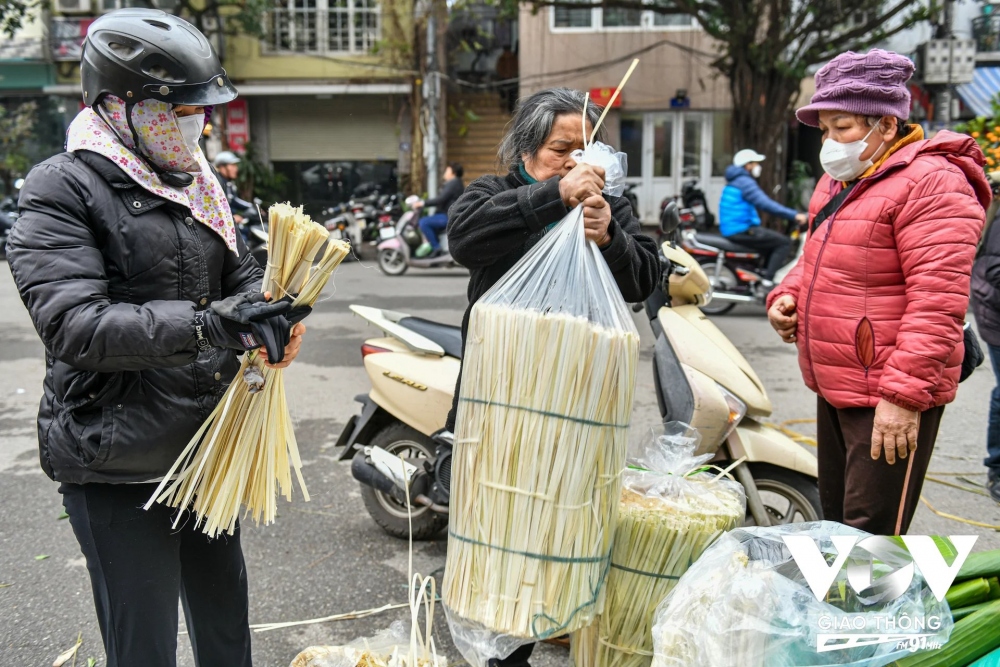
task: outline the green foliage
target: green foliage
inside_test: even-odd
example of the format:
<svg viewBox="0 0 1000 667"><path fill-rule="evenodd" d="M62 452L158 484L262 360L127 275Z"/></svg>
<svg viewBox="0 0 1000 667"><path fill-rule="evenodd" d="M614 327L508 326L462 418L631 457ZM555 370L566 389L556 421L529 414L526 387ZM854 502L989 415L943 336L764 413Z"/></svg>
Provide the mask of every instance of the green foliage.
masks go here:
<svg viewBox="0 0 1000 667"><path fill-rule="evenodd" d="M23 177L32 166L32 162L28 152L28 144L34 134L38 107L36 102L22 102L18 104L0 103L0 178L3 182L5 192L12 193L12 183L16 178Z"/></svg>
<svg viewBox="0 0 1000 667"><path fill-rule="evenodd" d="M12 39L25 24L33 21L32 10L42 6L41 0L0 0L0 33Z"/></svg>
<svg viewBox="0 0 1000 667"><path fill-rule="evenodd" d="M276 173L271 166L264 162L260 161L252 144L247 143L241 160L237 185L241 196L251 202L254 197L260 198L264 203L265 208L271 204L286 199L286 193L287 179L281 174Z"/></svg>
<svg viewBox="0 0 1000 667"><path fill-rule="evenodd" d="M789 194L788 199L789 206L799 209L803 209L807 204L807 197L811 194L814 181L812 177L811 167L808 163L798 160L794 160L792 164L787 177Z"/></svg>

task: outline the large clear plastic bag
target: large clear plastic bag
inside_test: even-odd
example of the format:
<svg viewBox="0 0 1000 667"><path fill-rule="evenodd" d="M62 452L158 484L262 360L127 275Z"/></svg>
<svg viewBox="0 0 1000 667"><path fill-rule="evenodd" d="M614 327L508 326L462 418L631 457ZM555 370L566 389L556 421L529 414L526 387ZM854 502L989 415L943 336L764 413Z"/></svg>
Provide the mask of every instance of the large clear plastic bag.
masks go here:
<svg viewBox="0 0 1000 667"><path fill-rule="evenodd" d="M724 533L743 523L745 512L745 495L742 485L704 465L713 455L694 455L700 442L700 434L686 423L670 422L653 429L640 445L630 450L629 467L623 474L623 488L604 609L596 622L573 636L573 656L576 667L649 667L653 653L651 628L656 607L676 585L677 581L710 545Z"/></svg>
<svg viewBox="0 0 1000 667"><path fill-rule="evenodd" d="M572 157L579 163L584 163L602 167L605 172L605 185L602 192L610 196L621 197L626 187L626 179L628 172L627 154L623 152L617 152L610 146L601 142L594 142L587 145L584 150L577 150L572 153Z"/></svg>
<svg viewBox="0 0 1000 667"><path fill-rule="evenodd" d="M596 246L584 238L582 207L575 208L478 301L472 311L466 340L453 455L448 556L442 594L456 646L473 665L483 667L489 659L507 657L518 645L574 631L591 623L603 603L602 595L608 571L627 445L638 358L638 333L611 272Z"/></svg>
<svg viewBox="0 0 1000 667"><path fill-rule="evenodd" d="M411 651L411 627L402 620L394 622L386 629L371 637L360 638L343 646L316 646L307 648L296 656L289 667L447 667L446 656L435 656L429 659L421 657L414 666L407 663L407 655L419 653Z"/></svg>
<svg viewBox="0 0 1000 667"><path fill-rule="evenodd" d="M919 572L915 572L908 588L897 598L876 604L866 604L847 583L847 567L842 568L823 601L816 597L782 538L788 536L812 537L829 566L839 552L830 538L834 536L867 538L870 534L835 522L815 522L770 527L738 528L726 534L705 552L658 607L653 626L654 655L653 667L819 667L824 666L881 667L911 653L897 642L859 644L839 639L851 648L820 652L821 635L868 634L914 634L914 627L927 626L928 642L947 642L953 623L947 603L937 601ZM881 575L906 566L904 559L885 567Z"/></svg>

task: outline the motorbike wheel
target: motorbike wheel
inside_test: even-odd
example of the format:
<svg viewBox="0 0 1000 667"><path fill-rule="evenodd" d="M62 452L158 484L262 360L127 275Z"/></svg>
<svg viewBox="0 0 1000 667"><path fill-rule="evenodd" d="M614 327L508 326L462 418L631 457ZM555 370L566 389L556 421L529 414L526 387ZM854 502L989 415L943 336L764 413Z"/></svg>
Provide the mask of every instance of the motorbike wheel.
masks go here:
<svg viewBox="0 0 1000 667"><path fill-rule="evenodd" d="M384 249L379 251L378 256L378 263L380 268L386 275L393 276L401 276L408 270L408 264L405 255L401 251L394 249Z"/></svg>
<svg viewBox="0 0 1000 667"><path fill-rule="evenodd" d="M394 455L401 455L407 459L433 459L436 446L431 439L402 423L395 422L376 433L368 444L372 446L377 446ZM361 484L362 499L368 512L374 521L388 534L401 539L406 539L411 535L406 506L387 494ZM412 524L412 532L414 540L425 540L436 536L448 523L448 517L421 506L411 506Z"/></svg>
<svg viewBox="0 0 1000 667"><path fill-rule="evenodd" d="M733 290L738 284L738 280L734 272L728 266L724 265L716 278L716 259L706 258L699 261L708 277L714 292ZM701 307L702 312L708 315L721 315L727 313L735 307L735 303L712 299L706 306Z"/></svg>
<svg viewBox="0 0 1000 667"><path fill-rule="evenodd" d="M787 469L764 463L749 463L749 469L753 476L763 503L773 525L817 521L822 519L822 514L817 481L809 476ZM751 526L756 524L748 509L744 525Z"/></svg>

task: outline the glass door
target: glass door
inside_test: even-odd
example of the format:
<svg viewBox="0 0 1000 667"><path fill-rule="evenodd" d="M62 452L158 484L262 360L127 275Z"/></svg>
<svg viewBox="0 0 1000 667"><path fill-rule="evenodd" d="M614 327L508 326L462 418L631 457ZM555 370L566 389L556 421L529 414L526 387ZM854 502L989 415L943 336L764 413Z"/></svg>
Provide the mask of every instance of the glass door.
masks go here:
<svg viewBox="0 0 1000 667"><path fill-rule="evenodd" d="M629 156L629 181L635 184L639 207L638 215L646 224L655 224L659 221L660 205L665 198L679 195L684 181L693 177L705 184L711 171L711 159L712 133L711 114L696 112L650 112L646 113L623 113L620 120L621 134L620 149Z"/></svg>

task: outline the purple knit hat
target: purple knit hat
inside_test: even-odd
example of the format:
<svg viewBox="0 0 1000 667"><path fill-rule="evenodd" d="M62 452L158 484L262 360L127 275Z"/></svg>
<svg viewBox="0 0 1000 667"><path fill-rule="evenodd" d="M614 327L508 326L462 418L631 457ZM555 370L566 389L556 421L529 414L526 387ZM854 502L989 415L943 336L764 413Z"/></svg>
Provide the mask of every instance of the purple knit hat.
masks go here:
<svg viewBox="0 0 1000 667"><path fill-rule="evenodd" d="M907 58L898 54L879 49L873 49L866 54L847 52L839 55L819 70L815 76L816 91L809 104L797 110L796 115L799 121L813 127L819 127L818 112L822 110L836 110L868 116L892 116L906 120L910 114L911 96L906 84L914 72L914 64Z"/></svg>

